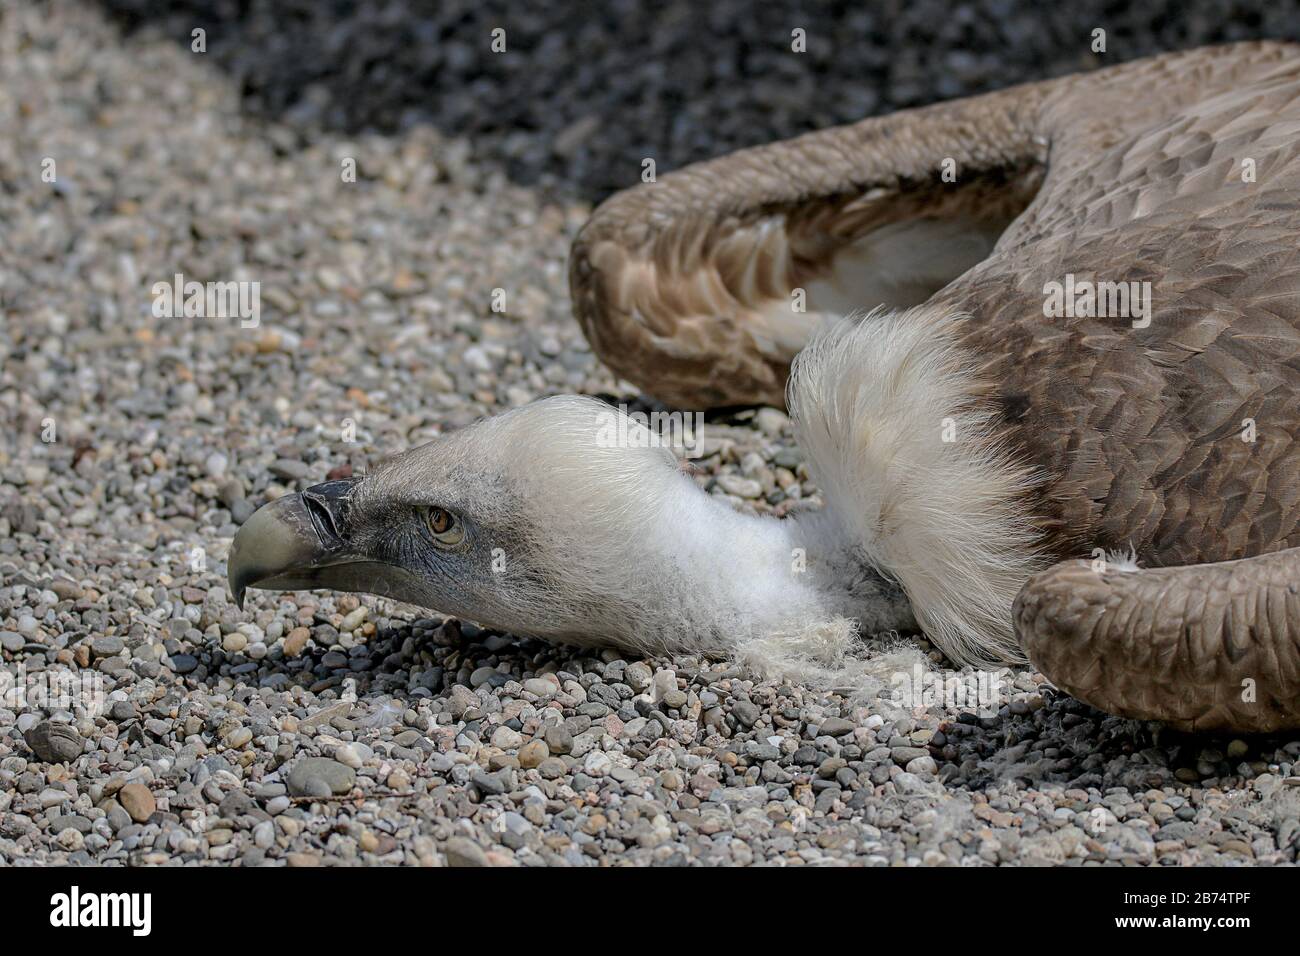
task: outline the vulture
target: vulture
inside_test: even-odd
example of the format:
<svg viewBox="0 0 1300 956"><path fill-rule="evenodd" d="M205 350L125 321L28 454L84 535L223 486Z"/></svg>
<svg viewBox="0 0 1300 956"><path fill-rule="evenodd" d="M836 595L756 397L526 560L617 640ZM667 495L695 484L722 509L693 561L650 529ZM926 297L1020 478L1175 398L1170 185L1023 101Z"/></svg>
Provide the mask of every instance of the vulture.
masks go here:
<svg viewBox="0 0 1300 956"><path fill-rule="evenodd" d="M1261 732L1300 727L1300 46L1262 41L1175 53L830 128L693 165L608 198L575 238L569 267L574 313L602 362L651 396L685 410L761 403L785 407L826 506L781 519L742 513L701 490L655 441L602 441L615 410L591 397L551 397L485 420L384 461L364 476L317 485L262 506L237 532L227 569L240 606L247 588L327 588L383 594L530 637L658 652L739 654L757 641L811 650L840 646L846 635L919 629L956 664L990 668L1029 661L1059 688L1114 715L1163 721L1177 729Z"/></svg>

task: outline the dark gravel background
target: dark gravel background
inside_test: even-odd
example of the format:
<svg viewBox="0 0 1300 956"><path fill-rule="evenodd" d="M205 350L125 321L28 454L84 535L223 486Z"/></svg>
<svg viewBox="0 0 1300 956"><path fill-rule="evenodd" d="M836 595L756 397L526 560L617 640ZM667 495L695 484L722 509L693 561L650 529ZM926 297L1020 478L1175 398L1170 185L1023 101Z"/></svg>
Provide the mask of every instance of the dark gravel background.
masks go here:
<svg viewBox="0 0 1300 956"><path fill-rule="evenodd" d="M392 132L420 122L474 140L476 162L502 165L517 183L552 186L593 201L634 182L644 157L654 157L661 171L738 148L865 116L1173 50L1246 39L1300 37L1300 6L1293 3L1187 2L1168 0L1130 4L1094 0L1057 4L1010 0L951 3L890 0L867 2L756 3L731 0L709 3L524 3L499 0L377 0L370 2L208 0L103 0L103 5L129 30L159 30L188 45L192 28L205 27L211 60L238 78L248 109L300 128ZM491 53L489 37L496 26L506 30L507 52ZM807 52L790 56L791 30L806 30ZM1091 35L1094 28L1106 29L1107 53L1091 53Z"/></svg>

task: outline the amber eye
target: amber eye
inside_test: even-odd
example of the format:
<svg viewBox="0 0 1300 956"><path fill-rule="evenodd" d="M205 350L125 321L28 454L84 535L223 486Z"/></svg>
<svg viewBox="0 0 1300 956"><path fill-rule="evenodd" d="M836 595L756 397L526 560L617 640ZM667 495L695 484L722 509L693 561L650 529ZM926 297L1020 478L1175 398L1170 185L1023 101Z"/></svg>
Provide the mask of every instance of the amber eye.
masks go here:
<svg viewBox="0 0 1300 956"><path fill-rule="evenodd" d="M427 524L434 537L442 544L451 545L457 544L463 537L463 533L454 514L442 508L434 507L429 509L427 516Z"/></svg>

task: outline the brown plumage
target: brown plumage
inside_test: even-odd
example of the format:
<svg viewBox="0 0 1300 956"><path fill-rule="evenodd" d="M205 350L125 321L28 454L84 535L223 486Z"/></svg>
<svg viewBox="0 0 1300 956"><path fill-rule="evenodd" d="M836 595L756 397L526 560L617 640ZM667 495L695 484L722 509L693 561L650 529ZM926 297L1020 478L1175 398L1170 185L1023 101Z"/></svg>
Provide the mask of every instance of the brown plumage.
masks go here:
<svg viewBox="0 0 1300 956"><path fill-rule="evenodd" d="M893 294L856 307L915 305L962 313L954 332L971 377L971 400L994 412L997 439L1038 476L1017 502L1048 556L1061 560L1132 549L1145 571L1118 570L1104 559L1058 566L1032 578L1015 607L1017 629L1031 659L1059 686L1118 714L1166 719L1181 727L1265 730L1300 724L1300 555L1273 553L1300 546L1300 79L1300 47L1254 43L1176 54L874 119L702 163L617 195L599 208L574 244L571 279L576 316L603 361L650 394L686 408L760 402L780 405L794 355L853 291ZM1047 318L1044 288L1069 276L1078 280L1151 283L1150 325L1135 327L1130 317ZM909 275L873 262L913 238L936 240L913 251ZM792 291L805 290L808 313L792 311Z"/></svg>

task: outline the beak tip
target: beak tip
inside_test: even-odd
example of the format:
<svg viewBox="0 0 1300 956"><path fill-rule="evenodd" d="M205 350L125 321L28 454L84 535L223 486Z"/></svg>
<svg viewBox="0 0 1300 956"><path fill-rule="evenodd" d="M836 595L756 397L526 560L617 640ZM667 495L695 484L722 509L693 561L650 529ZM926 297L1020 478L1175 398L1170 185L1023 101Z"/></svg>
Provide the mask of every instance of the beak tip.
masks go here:
<svg viewBox="0 0 1300 956"><path fill-rule="evenodd" d="M329 548L321 543L320 534L301 494L290 494L269 502L258 509L241 525L232 542L227 560L227 576L229 591L238 609L244 611L247 588L269 586L275 589L302 576L292 572L314 568L321 559L329 556ZM316 488L327 488L329 493L319 495L312 500L324 508L348 489L351 485L339 480Z"/></svg>

